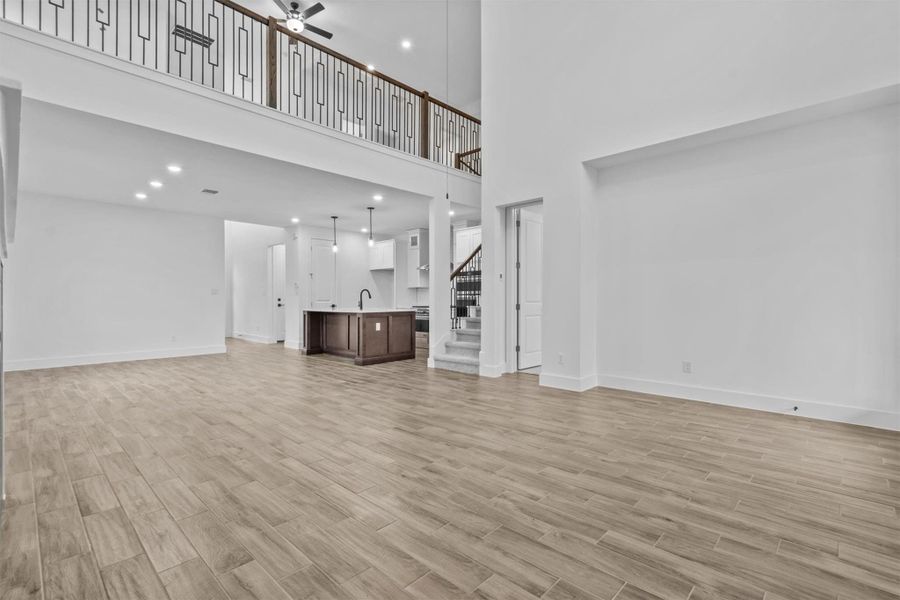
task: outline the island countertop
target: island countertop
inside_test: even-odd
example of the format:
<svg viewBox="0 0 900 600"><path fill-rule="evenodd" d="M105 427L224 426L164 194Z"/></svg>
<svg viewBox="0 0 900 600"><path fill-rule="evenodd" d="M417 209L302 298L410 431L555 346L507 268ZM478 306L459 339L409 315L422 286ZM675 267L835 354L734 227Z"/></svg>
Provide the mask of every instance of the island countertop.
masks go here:
<svg viewBox="0 0 900 600"><path fill-rule="evenodd" d="M415 309L348 308L350 309L304 309L304 345L302 352L308 355L326 353L353 358L356 365L363 365L415 358Z"/></svg>
<svg viewBox="0 0 900 600"><path fill-rule="evenodd" d="M361 309L353 307L355 308L316 309L305 309L304 312L329 313L360 314L377 314L400 313L415 313L415 309L390 308L386 309L382 308L367 308Z"/></svg>

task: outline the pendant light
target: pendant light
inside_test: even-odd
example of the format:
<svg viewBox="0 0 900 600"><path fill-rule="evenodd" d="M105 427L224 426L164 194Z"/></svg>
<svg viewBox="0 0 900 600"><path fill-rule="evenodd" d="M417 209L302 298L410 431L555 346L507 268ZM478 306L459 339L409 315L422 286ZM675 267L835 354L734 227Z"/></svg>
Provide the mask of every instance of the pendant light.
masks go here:
<svg viewBox="0 0 900 600"><path fill-rule="evenodd" d="M368 247L374 247L373 228L373 215L374 207L366 207L369 212L369 228Z"/></svg>
<svg viewBox="0 0 900 600"><path fill-rule="evenodd" d="M338 247L336 235L336 222L338 218L337 216L330 216L333 221L333 240L332 251L336 254L338 251Z"/></svg>

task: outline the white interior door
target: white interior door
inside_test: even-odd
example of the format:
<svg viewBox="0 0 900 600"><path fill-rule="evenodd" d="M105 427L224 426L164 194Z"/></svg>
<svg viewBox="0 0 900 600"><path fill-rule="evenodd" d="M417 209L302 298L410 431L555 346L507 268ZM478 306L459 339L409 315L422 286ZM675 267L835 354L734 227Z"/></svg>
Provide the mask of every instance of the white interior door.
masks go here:
<svg viewBox="0 0 900 600"><path fill-rule="evenodd" d="M526 369L542 365L542 342L541 338L542 320L542 208L539 204L519 209L518 232L518 308L518 369Z"/></svg>
<svg viewBox="0 0 900 600"><path fill-rule="evenodd" d="M272 265L271 280L272 284L271 299L273 303L273 335L276 341L284 341L285 337L285 278L286 274L285 267L285 244L279 244L271 247L272 253L271 267Z"/></svg>
<svg viewBox="0 0 900 600"><path fill-rule="evenodd" d="M336 276L336 258L332 248L332 240L312 239L311 244L310 277L310 308L324 310L330 309L336 302L336 292L335 288Z"/></svg>

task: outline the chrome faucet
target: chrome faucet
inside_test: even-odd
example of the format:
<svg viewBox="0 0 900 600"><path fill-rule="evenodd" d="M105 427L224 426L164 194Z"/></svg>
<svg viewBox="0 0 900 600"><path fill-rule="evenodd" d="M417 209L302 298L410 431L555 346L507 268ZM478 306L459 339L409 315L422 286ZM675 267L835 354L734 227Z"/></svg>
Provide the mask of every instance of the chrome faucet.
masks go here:
<svg viewBox="0 0 900 600"><path fill-rule="evenodd" d="M358 306L359 310L363 310L363 292L364 292L368 295L369 299L373 299L372 298L371 292L367 289L365 288L360 291L359 298Z"/></svg>

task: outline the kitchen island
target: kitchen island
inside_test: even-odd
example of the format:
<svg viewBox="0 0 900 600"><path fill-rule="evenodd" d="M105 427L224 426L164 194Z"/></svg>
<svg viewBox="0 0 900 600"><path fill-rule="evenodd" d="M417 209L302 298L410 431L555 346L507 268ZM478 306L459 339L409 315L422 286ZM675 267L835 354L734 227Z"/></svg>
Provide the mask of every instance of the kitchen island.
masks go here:
<svg viewBox="0 0 900 600"><path fill-rule="evenodd" d="M313 310L304 310L304 344L302 352L309 355L325 353L352 358L357 366L415 358L415 311L411 309L355 309Z"/></svg>

